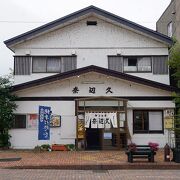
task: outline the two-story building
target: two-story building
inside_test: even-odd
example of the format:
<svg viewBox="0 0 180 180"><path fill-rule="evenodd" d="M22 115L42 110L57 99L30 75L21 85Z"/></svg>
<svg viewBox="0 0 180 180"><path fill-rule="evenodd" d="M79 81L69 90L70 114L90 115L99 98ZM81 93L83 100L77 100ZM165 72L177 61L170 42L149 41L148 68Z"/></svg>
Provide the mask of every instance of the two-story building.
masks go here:
<svg viewBox="0 0 180 180"><path fill-rule="evenodd" d="M170 38L157 32L130 21L106 11L93 6L83 9L49 23L25 33L5 41L6 46L14 52L14 72L15 84L12 91L20 98L16 102L18 107L15 113L16 115L14 127L10 132L12 136L11 141L12 148L33 148L37 145L46 144L75 144L78 149L119 149L125 146L130 141L139 144L146 144L151 141L159 143L162 148L168 140L168 132L165 128L165 118L169 112L173 112L175 105L171 97L172 92L177 90L169 85L168 54L168 48L172 42ZM51 123L49 140L38 140L39 123L38 116L39 110L39 106L44 106L51 107L52 114L55 118L54 126Z"/></svg>

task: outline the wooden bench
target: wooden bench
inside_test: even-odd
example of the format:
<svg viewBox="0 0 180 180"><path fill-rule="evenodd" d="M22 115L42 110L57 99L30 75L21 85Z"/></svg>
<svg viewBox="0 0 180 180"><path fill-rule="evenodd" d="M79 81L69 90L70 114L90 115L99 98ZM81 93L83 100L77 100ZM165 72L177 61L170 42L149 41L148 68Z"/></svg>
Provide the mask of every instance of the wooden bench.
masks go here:
<svg viewBox="0 0 180 180"><path fill-rule="evenodd" d="M128 160L128 162L133 163L133 159L136 158L147 158L149 162L154 162L154 155L156 155L156 152L154 150L153 151L149 145L137 145L135 150L127 150L126 152Z"/></svg>

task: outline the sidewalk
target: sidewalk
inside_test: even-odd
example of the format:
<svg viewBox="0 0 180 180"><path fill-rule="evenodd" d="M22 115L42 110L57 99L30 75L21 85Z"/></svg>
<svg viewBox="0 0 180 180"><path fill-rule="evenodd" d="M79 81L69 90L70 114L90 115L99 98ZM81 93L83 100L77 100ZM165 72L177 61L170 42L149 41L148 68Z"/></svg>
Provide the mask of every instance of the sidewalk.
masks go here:
<svg viewBox="0 0 180 180"><path fill-rule="evenodd" d="M155 157L155 163L151 163L147 162L147 159L139 159L134 161L134 163L127 163L127 157L124 151L71 151L62 152L64 151L42 152L38 152L18 150L8 150L6 151L0 151L0 159L11 158L22 158L18 161L10 161L4 162L0 161L0 168L27 169L86 169L84 170L93 169L149 169L180 169L180 163L168 162L163 162L164 155L162 150L158 151Z"/></svg>

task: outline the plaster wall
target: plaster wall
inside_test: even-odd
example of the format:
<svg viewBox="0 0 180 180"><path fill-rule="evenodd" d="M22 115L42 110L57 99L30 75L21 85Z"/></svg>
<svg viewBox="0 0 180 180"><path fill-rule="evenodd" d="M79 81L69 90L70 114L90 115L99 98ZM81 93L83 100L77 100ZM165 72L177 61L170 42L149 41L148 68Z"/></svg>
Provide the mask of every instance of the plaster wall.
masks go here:
<svg viewBox="0 0 180 180"><path fill-rule="evenodd" d="M134 83L129 81L118 79L106 76L101 74L95 73L87 73L79 77L75 77L64 80L35 87L16 92L17 95L21 97L37 97L58 96L171 96L171 93L166 91L151 87ZM96 89L94 94L90 93L89 92L89 87L95 87L95 90ZM78 87L79 91L78 93L73 93L73 91L72 91L74 87ZM106 93L106 89L110 86L113 93Z"/></svg>
<svg viewBox="0 0 180 180"><path fill-rule="evenodd" d="M105 21L96 17L89 17L89 18L82 20L67 26L32 39L17 45L14 47L15 55L20 56L26 55L27 50L31 56L68 56L75 52L77 59L77 68L86 67L84 66L94 65L106 68L108 68L108 56L120 54L124 56L141 56L164 55L168 55L168 47L163 43L154 39L144 35L144 34L129 30L122 27ZM169 85L169 79L168 75L154 75L151 73L133 73L133 75L164 83ZM51 75L47 73L46 74L40 73L32 73L31 75L25 76L15 76L15 84L17 84ZM97 21L97 26L87 26L86 23L87 20L93 20Z"/></svg>

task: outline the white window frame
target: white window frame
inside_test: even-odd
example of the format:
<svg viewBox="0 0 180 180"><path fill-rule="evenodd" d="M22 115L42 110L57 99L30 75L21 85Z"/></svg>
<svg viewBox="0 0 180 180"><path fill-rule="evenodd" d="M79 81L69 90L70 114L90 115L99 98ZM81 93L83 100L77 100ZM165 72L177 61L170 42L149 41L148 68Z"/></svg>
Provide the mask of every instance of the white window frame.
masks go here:
<svg viewBox="0 0 180 180"><path fill-rule="evenodd" d="M174 36L173 35L173 27L172 20L167 26L167 35L170 37Z"/></svg>

